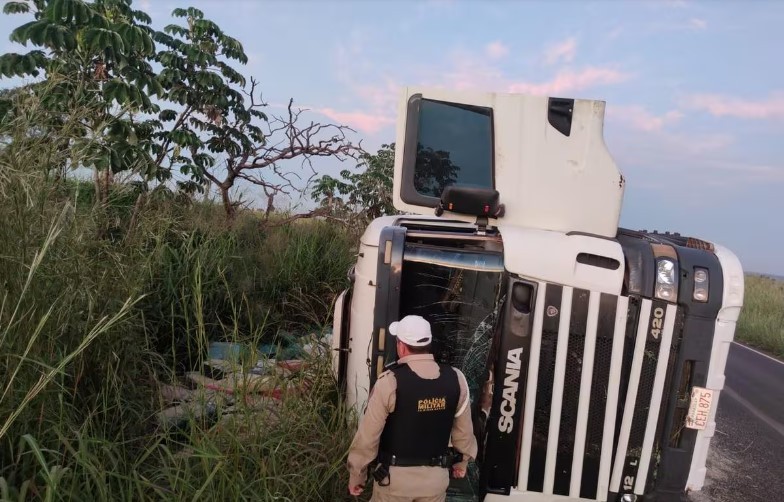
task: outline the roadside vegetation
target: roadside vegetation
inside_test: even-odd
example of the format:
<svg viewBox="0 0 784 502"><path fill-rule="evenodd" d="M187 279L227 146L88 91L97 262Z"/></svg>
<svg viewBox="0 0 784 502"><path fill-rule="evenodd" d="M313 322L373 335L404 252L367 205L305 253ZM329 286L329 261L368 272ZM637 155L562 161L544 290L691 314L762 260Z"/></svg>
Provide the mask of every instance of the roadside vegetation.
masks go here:
<svg viewBox="0 0 784 502"><path fill-rule="evenodd" d="M736 335L737 340L784 359L784 281L769 277L750 274L746 276L744 305L739 320Z"/></svg>
<svg viewBox="0 0 784 502"><path fill-rule="evenodd" d="M344 465L352 417L340 406L324 349L308 357L308 371L290 377L286 384L295 391L286 397L246 403L254 393L243 394L225 421L212 417L191 420L184 428L163 428L156 417L162 409L161 386L182 379L187 370L202 371L210 341L232 341L254 348L285 333L326 333L335 296L345 285L354 245L346 230L323 221L301 220L284 225L261 225L263 216L243 211L229 227L221 205L194 201L162 189L141 199L137 186L114 182L104 203L97 203L93 183L49 176L39 169L42 158L54 163L73 153L56 149L58 137L49 136L21 143L9 142L0 155L0 285L0 499L5 500L179 500L183 499L340 500L345 493ZM27 117L41 117L31 109L29 115L6 122L2 131L7 139L28 129Z"/></svg>
<svg viewBox="0 0 784 502"><path fill-rule="evenodd" d="M341 405L332 373L328 335L335 298L348 284L347 273L355 258L358 233L368 219L389 211L393 144L371 155L348 138L353 131L341 125L315 122L293 106L293 100L276 116L261 99L260 84L240 71L247 60L242 45L193 8L175 9L172 24L157 32L148 14L128 0L35 0L5 2L4 13L21 19L10 39L23 44L28 52L0 54L0 73L5 78L0 96L0 500L348 500L345 458L355 417ZM265 394L238 381L228 390L187 389L204 413L164 415L186 401L168 394L182 391L189 375L206 373L211 342L233 342L254 353L264 346L283 351L284 342L296 348L301 367L272 372ZM319 174L318 162L326 157L351 162L338 179ZM281 200L304 194L312 199L314 208L300 213L280 208ZM252 210L240 196L239 185L252 186L264 194L260 208Z"/></svg>

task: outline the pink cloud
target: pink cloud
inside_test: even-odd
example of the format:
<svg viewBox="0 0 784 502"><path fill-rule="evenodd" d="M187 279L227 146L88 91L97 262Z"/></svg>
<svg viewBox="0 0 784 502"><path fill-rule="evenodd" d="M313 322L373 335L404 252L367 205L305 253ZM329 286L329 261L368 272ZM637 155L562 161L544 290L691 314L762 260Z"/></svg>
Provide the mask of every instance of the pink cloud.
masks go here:
<svg viewBox="0 0 784 502"><path fill-rule="evenodd" d="M702 31L707 29L708 24L707 20L698 18L693 18L689 20L689 27L695 30Z"/></svg>
<svg viewBox="0 0 784 502"><path fill-rule="evenodd" d="M405 77L405 84L460 90L476 90L547 95L568 94L592 87L622 83L633 76L617 68L593 66L575 69L565 69L558 72L548 81L534 82L507 75L495 61L509 53L508 47L500 41L494 41L476 50L453 50L445 62L436 67L422 65L409 68L405 76L386 76L378 70L369 71L377 62L363 56L361 46L340 46L336 55L335 74L346 90L345 105L317 106L313 109L335 120L342 122L370 135L385 134L394 126L397 102L402 84L399 80ZM573 43L571 48L561 49L559 58L569 58L577 43Z"/></svg>
<svg viewBox="0 0 784 502"><path fill-rule="evenodd" d="M376 134L389 124L394 124L395 120L392 116L381 114L358 111L350 112L346 112L335 110L331 108L317 108L312 110L323 115L334 121L365 132L369 134Z"/></svg>
<svg viewBox="0 0 784 502"><path fill-rule="evenodd" d="M459 90L500 88L505 85L506 81L500 69L480 53L463 50L454 50L449 56L448 61L438 69L431 66L421 66L414 71L415 75L408 80L413 85L418 85Z"/></svg>
<svg viewBox="0 0 784 502"><path fill-rule="evenodd" d="M681 144L682 149L694 155L701 155L705 153L720 151L731 145L735 141L734 137L728 134L719 133L717 134L709 134L688 138L678 136L678 143Z"/></svg>
<svg viewBox="0 0 784 502"><path fill-rule="evenodd" d="M549 47L545 50L544 59L546 64L551 65L562 61L568 63L572 61L576 53L577 45L575 38L572 37Z"/></svg>
<svg viewBox="0 0 784 502"><path fill-rule="evenodd" d="M397 104L398 95L401 85L391 79L387 79L382 82L377 84L363 84L353 83L352 87L355 93L364 103L368 105L374 110L380 110L387 111L393 109Z"/></svg>
<svg viewBox="0 0 784 502"><path fill-rule="evenodd" d="M769 119L784 118L784 92L777 92L762 100L752 100L717 94L694 94L683 101L683 106L688 108L706 111L710 114L719 117L729 117L749 119Z"/></svg>
<svg viewBox="0 0 784 502"><path fill-rule="evenodd" d="M629 80L632 76L628 73L613 68L597 67L587 67L579 71L565 70L558 73L552 80L540 83L518 82L511 83L507 88L508 92L541 95L552 95L569 93L583 90L587 88L599 85L612 85L622 83Z"/></svg>
<svg viewBox="0 0 784 502"><path fill-rule="evenodd" d="M666 124L667 125L677 122L683 117L683 113L677 110L671 110L661 115L656 115L648 111L645 107L638 105L608 105L607 112L608 119L614 121L622 122L629 125L635 129L649 132L662 130Z"/></svg>
<svg viewBox="0 0 784 502"><path fill-rule="evenodd" d="M489 58L494 59L498 59L502 58L508 54L509 48L500 41L495 41L490 43L485 46L485 53Z"/></svg>

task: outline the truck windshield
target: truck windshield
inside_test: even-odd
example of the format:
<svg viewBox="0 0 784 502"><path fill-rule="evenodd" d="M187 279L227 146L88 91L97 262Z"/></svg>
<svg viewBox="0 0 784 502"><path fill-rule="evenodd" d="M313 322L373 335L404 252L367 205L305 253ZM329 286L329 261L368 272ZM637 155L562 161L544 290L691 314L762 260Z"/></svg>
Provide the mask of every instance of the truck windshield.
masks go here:
<svg viewBox="0 0 784 502"><path fill-rule="evenodd" d="M466 251L461 249L448 249L407 243L405 247L401 278L400 317L411 314L421 315L430 321L433 334L433 353L438 361L460 369L465 374L468 384L471 403L478 403L482 394L482 386L486 379L487 361L497 316L503 277L503 256L499 253ZM468 476L461 480L452 480L449 491L450 500L477 500L479 477L478 467L472 462L469 466Z"/></svg>

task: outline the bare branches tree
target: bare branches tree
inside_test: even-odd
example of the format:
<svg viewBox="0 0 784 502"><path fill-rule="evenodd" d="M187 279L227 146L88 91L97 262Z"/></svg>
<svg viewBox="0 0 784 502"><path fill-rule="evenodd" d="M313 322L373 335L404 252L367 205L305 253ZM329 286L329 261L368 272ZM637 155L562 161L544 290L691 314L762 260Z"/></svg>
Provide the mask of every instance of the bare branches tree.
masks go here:
<svg viewBox="0 0 784 502"><path fill-rule="evenodd" d="M231 121L219 125L213 122L213 127L221 131L212 130L213 137L207 142L225 151L225 172L219 174L213 169L206 169L203 175L219 189L228 218L233 219L236 214L237 204L230 196L230 191L239 179L261 188L267 198L265 213L267 218L274 209L275 197L280 194L290 195L294 192L303 192L318 175L313 159L330 157L343 161L350 158L356 160L364 153L360 142L356 145L347 137L347 133L356 131L346 126L311 121L303 124L300 118L303 110L294 108L293 99L289 100L285 113L274 115L263 121L263 127L253 124L250 119L259 116L258 110L268 105L256 93L258 82L252 78L244 113L234 113Z"/></svg>

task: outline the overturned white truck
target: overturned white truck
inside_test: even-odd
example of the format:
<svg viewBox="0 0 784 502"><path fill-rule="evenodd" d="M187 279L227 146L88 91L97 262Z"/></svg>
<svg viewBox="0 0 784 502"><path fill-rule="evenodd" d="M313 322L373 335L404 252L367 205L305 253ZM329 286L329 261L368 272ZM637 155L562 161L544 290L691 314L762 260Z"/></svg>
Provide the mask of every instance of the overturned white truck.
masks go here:
<svg viewBox="0 0 784 502"><path fill-rule="evenodd" d="M353 285L337 299L333 335L334 371L346 401L361 413L377 376L396 358L395 345L386 328L407 314L421 314L433 324L435 358L462 369L469 381L473 419L480 452L465 478L451 481L448 499L484 501L681 500L686 492L702 488L729 346L743 301L744 285L741 264L732 252L718 244L674 233L618 228L625 183L603 140L604 101L407 88L401 96L397 129L394 187L394 207L407 214L377 218L364 232L356 264L348 273Z"/></svg>

